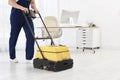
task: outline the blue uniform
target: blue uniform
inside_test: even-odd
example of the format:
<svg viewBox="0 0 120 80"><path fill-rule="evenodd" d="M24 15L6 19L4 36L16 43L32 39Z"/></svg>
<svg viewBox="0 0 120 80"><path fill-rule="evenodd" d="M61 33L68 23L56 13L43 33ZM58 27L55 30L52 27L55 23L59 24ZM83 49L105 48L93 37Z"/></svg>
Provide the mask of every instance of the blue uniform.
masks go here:
<svg viewBox="0 0 120 80"><path fill-rule="evenodd" d="M17 41L21 28L23 28L24 32L25 32L26 40L26 58L27 60L31 60L33 58L34 52L34 38L33 38L31 33L25 20L21 10L14 8L12 8L10 18L11 29L9 43L9 50L10 54L9 52L10 56L10 59L15 59L16 57L16 53L15 49ZM32 0L19 0L16 2L20 5L25 7L29 9L29 8L31 1ZM33 31L34 34L34 26L31 18L29 17L27 17ZM21 45L23 45L22 43Z"/></svg>

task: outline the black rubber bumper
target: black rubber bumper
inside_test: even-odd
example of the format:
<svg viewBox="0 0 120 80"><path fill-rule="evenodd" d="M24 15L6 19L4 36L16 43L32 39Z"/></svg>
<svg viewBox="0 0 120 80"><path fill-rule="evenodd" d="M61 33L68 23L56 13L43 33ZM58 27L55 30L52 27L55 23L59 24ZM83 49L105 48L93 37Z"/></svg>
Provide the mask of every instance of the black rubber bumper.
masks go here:
<svg viewBox="0 0 120 80"><path fill-rule="evenodd" d="M55 71L55 72L64 70L69 69L73 67L73 59L65 60L57 62L50 61L48 60L40 59L36 58L35 60L34 58L33 64L34 68L43 69L51 71Z"/></svg>

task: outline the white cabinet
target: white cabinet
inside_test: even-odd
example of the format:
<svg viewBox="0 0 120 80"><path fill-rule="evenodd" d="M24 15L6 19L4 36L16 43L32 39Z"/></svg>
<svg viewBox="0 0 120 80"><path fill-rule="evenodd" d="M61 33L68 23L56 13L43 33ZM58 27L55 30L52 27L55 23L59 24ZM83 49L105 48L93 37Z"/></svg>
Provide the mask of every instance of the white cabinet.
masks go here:
<svg viewBox="0 0 120 80"><path fill-rule="evenodd" d="M100 48L100 29L99 28L95 28L83 27L85 28L81 27L83 28L78 28L76 32L78 32L76 34L76 38L77 50L78 48L85 49L86 48L91 49Z"/></svg>

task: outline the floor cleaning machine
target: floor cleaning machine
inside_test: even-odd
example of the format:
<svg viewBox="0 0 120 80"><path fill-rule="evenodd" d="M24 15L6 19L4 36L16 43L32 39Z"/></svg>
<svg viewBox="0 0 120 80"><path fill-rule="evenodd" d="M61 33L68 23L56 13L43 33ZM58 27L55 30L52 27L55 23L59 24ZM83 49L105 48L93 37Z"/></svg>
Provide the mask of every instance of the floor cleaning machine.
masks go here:
<svg viewBox="0 0 120 80"><path fill-rule="evenodd" d="M71 59L70 54L70 52L67 46L63 45L55 45L55 44L49 32L49 31L46 26L44 22L42 17L41 17L40 13L38 13L39 17L41 20L44 26L44 27L46 30L49 36L50 37L44 38L35 38L35 37L32 31L30 24L27 19L28 15L27 17L26 14L23 12L24 17L29 28L31 32L36 44L38 48L35 59L33 61L33 67L39 69L45 69L43 70L53 71L58 72L56 71L61 71L72 68L73 66L73 59ZM37 40L41 40L43 39L49 39L51 40L51 44L48 46L39 46L38 42L37 41ZM31 9L29 14L31 18L35 18L36 17L34 11L32 11Z"/></svg>

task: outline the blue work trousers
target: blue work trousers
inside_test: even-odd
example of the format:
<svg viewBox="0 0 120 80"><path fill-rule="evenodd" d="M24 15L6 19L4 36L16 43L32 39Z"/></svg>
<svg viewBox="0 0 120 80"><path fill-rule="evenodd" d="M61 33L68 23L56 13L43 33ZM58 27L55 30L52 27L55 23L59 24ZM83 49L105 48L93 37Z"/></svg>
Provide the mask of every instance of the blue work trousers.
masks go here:
<svg viewBox="0 0 120 80"><path fill-rule="evenodd" d="M21 30L23 27L23 29L25 33L26 41L25 39L26 43L26 50L25 48L26 54L26 58L27 60L31 60L33 58L34 52L34 39L26 22L21 10L20 10L13 8L12 7L10 18L11 29L9 43L9 51L10 59L15 59L16 57L16 50L15 49L18 37ZM34 34L34 27L32 19L29 17L27 17L28 21L29 22L33 32ZM17 43L20 45L24 45L25 44L21 44Z"/></svg>

